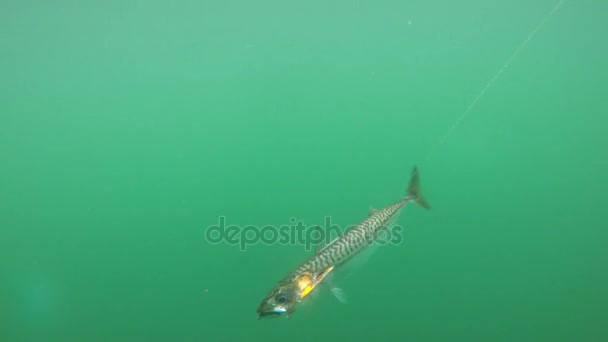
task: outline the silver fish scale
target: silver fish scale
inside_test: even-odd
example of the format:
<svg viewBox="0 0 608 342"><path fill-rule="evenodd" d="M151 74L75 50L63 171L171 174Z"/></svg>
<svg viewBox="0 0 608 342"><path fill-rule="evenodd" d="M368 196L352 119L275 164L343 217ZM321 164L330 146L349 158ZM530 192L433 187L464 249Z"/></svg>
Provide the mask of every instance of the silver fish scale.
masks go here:
<svg viewBox="0 0 608 342"><path fill-rule="evenodd" d="M314 273L322 271L332 266L337 266L343 263L352 257L373 242L373 238L376 232L384 228L387 223L393 218L395 214L401 210L410 199L405 197L404 199L385 208L375 212L364 221L340 237L330 245L321 250L298 268L291 276L296 277L301 274L309 271Z"/></svg>

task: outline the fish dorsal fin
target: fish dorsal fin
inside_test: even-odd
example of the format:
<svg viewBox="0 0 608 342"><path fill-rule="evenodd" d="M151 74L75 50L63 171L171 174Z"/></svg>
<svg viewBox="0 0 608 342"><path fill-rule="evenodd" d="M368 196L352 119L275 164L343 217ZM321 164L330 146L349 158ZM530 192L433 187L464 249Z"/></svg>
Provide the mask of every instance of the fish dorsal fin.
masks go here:
<svg viewBox="0 0 608 342"><path fill-rule="evenodd" d="M325 239L322 239L324 236L321 226L316 226L316 234L315 238L319 240L320 241L316 243L314 248L314 252L315 254L322 250L326 247L325 243L322 241Z"/></svg>
<svg viewBox="0 0 608 342"><path fill-rule="evenodd" d="M371 216L377 212L378 212L378 209L374 209L374 208L370 206L369 212L369 216Z"/></svg>
<svg viewBox="0 0 608 342"><path fill-rule="evenodd" d="M316 248L315 253L319 253L326 249L334 242L339 238L337 237L329 243L325 244L318 245L317 250Z"/></svg>
<svg viewBox="0 0 608 342"><path fill-rule="evenodd" d="M331 242L327 243L326 244L327 239L320 225L316 227L317 232L317 236L321 241L315 245L315 254L322 252L324 250L339 238L339 237L334 238Z"/></svg>

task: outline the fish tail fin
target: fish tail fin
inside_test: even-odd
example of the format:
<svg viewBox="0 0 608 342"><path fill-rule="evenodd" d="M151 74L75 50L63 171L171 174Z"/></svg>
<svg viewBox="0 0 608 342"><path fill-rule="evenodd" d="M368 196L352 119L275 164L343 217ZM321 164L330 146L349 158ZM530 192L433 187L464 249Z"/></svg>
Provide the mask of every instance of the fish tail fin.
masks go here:
<svg viewBox="0 0 608 342"><path fill-rule="evenodd" d="M417 204L426 209L431 209L430 205L424 198L421 192L420 187L419 173L418 172L417 165L412 169L410 181L406 198L415 201Z"/></svg>

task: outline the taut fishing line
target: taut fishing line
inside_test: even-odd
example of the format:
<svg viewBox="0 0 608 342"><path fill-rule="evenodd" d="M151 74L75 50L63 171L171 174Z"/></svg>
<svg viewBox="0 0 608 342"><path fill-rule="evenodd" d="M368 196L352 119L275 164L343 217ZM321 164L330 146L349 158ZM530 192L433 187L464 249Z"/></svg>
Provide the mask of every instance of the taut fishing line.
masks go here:
<svg viewBox="0 0 608 342"><path fill-rule="evenodd" d="M508 66L518 55L521 51L535 35L545 24L560 8L566 0L559 0L547 14L543 17L539 23L530 33L518 48L513 53L502 67L497 71L493 77L464 111L445 132L441 139L432 147L424 160L424 164L428 161L436 150L438 148L445 142L450 134L468 117L472 110L478 102L480 100Z"/></svg>

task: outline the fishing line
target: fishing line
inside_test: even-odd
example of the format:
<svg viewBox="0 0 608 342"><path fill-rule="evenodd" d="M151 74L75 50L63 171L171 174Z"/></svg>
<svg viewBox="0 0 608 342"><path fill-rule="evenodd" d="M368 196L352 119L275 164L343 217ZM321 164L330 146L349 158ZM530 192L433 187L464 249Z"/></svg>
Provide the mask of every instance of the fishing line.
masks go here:
<svg viewBox="0 0 608 342"><path fill-rule="evenodd" d="M469 105L465 110L446 131L440 140L432 147L424 160L425 164L429 160L433 154L447 139L450 134L468 117L472 110L478 102L485 94L488 90L500 76L510 63L512 63L521 51L534 36L559 9L566 0L559 0L553 7L541 20L538 25L534 28L523 42L514 52L506 62L486 85L474 100Z"/></svg>

